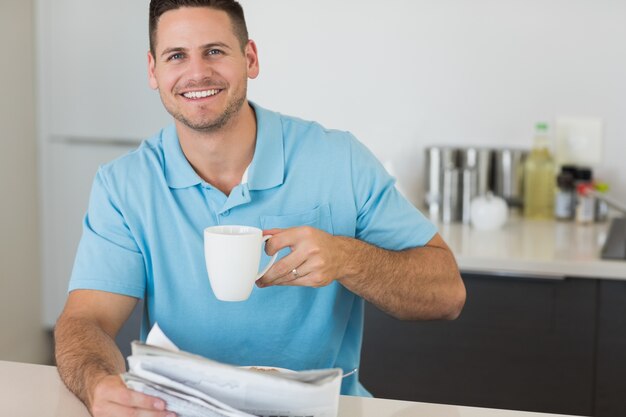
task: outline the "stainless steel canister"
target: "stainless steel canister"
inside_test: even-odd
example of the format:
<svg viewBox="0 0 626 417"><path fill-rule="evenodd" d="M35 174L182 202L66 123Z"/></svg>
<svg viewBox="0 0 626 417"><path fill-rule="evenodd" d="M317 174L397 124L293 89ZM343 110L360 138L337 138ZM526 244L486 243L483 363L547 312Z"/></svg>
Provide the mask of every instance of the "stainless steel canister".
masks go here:
<svg viewBox="0 0 626 417"><path fill-rule="evenodd" d="M441 203L442 159L442 150L438 147L427 147L425 153L425 179L424 202L429 214L430 218L435 221L439 219L439 215Z"/></svg>
<svg viewBox="0 0 626 417"><path fill-rule="evenodd" d="M461 200L460 204L461 216L462 223L470 223L470 216L471 200L480 195L485 195L492 190L492 169L493 153L491 149L479 147L466 147L459 150L459 157L461 173L460 196Z"/></svg>
<svg viewBox="0 0 626 417"><path fill-rule="evenodd" d="M459 180L460 176L459 161L459 149L452 147L433 146L426 148L425 158L426 177L425 202L430 218L435 221L442 221L446 223L452 222L460 220Z"/></svg>
<svg viewBox="0 0 626 417"><path fill-rule="evenodd" d="M461 220L461 209L460 186L460 177L461 171L457 166L449 165L444 167L443 173L442 188L441 219L443 223L447 223L456 222Z"/></svg>
<svg viewBox="0 0 626 417"><path fill-rule="evenodd" d="M523 195L524 163L529 151L518 149L496 149L494 152L494 194L504 198L510 207L521 207L523 204Z"/></svg>

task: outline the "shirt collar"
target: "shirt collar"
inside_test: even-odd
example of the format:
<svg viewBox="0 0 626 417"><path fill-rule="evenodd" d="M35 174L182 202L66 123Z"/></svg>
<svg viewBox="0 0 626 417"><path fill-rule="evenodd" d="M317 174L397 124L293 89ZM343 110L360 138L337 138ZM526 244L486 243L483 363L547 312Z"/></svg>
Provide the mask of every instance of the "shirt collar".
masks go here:
<svg viewBox="0 0 626 417"><path fill-rule="evenodd" d="M175 125L171 124L162 130L162 136L165 164L165 175L167 183L170 188L186 188L199 184L203 181L197 174L186 158L179 143Z"/></svg>
<svg viewBox="0 0 626 417"><path fill-rule="evenodd" d="M279 114L267 110L259 106L254 103L250 102L256 114L257 126L257 134L255 152L251 163L248 169L248 188L251 190L263 190L272 188L283 184L285 167L282 123Z"/></svg>
<svg viewBox="0 0 626 417"><path fill-rule="evenodd" d="M249 101L255 112L257 124L257 133L255 151L252 162L247 169L242 182L248 182L248 190L261 190L273 188L282 184L284 176L284 154L282 126L279 114L267 110ZM202 179L197 174L186 158L180 146L175 126L174 123L165 128L162 133L165 162L165 175L169 188L186 188L202 183Z"/></svg>

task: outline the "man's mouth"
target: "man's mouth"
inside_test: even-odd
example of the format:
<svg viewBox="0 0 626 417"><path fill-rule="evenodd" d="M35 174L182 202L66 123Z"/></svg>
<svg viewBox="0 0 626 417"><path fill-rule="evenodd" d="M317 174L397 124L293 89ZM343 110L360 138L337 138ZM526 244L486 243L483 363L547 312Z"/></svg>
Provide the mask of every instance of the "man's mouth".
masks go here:
<svg viewBox="0 0 626 417"><path fill-rule="evenodd" d="M208 97L213 96L217 94L223 90L219 89L208 89L210 90L196 91L186 92L182 94L185 98L194 100Z"/></svg>

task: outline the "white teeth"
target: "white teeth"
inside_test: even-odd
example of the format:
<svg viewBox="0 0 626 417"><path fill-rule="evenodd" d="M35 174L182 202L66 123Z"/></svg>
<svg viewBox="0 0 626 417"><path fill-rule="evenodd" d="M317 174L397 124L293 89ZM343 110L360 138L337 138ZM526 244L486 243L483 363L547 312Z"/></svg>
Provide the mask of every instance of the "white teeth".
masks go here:
<svg viewBox="0 0 626 417"><path fill-rule="evenodd" d="M190 92L184 93L183 96L190 99L196 99L216 95L221 90L216 89L212 89L210 90L200 91Z"/></svg>

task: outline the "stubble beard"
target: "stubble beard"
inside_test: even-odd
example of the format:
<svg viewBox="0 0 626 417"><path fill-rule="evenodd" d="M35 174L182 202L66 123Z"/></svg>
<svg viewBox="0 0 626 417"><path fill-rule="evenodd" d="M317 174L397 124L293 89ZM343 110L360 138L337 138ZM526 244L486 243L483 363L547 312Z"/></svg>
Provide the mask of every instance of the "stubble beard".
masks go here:
<svg viewBox="0 0 626 417"><path fill-rule="evenodd" d="M195 121L193 121L183 115L184 114L173 106L168 106L162 96L162 101L167 111L179 122L191 129L199 132L208 133L218 131L226 126L241 109L246 102L247 88L244 87L242 91L230 100L222 113L213 119L206 119Z"/></svg>

